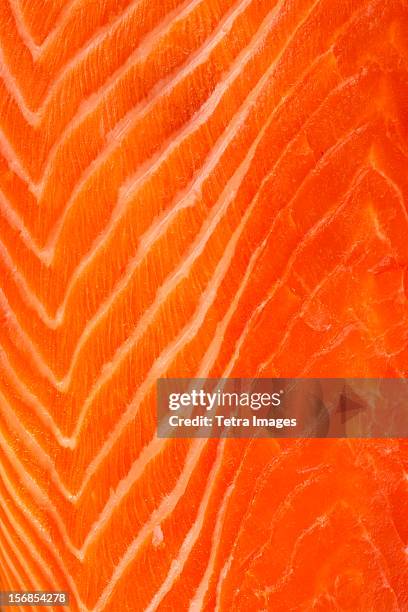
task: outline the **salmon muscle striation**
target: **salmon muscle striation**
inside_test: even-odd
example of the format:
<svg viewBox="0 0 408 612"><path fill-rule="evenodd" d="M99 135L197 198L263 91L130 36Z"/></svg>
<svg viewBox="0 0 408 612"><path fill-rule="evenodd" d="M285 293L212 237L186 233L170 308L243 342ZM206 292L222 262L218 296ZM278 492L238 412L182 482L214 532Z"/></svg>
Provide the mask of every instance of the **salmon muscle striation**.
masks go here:
<svg viewBox="0 0 408 612"><path fill-rule="evenodd" d="M398 0L0 0L0 591L68 591L71 612L248 612L403 612L408 610L408 514L407 443L402 439L167 439L157 437L156 382L159 377L408 377L408 2Z"/></svg>

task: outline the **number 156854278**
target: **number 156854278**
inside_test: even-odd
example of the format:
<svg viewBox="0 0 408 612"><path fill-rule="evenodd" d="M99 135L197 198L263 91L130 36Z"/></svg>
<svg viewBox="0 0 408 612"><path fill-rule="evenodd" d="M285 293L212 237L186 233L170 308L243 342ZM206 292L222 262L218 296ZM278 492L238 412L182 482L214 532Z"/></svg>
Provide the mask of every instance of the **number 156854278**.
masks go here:
<svg viewBox="0 0 408 612"><path fill-rule="evenodd" d="M4 592L0 592L0 605L7 606L22 606L26 605L35 606L35 605L42 606L46 605L53 606L67 606L69 603L69 595L65 592L45 592L41 591L23 592L12 591Z"/></svg>

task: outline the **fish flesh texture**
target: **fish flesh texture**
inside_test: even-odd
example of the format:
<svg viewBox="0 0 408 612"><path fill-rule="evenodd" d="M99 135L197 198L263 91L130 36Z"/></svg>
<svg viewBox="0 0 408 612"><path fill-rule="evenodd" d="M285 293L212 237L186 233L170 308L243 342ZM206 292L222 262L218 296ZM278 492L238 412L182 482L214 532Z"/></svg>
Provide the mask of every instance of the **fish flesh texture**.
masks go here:
<svg viewBox="0 0 408 612"><path fill-rule="evenodd" d="M407 445L405 439L168 439L156 437L156 383L159 378L256 377L407 377L408 365L408 2L399 0L1 0L0 11L0 591L68 591L71 611L137 612L141 611L402 612L408 610L407 549L408 544Z"/></svg>

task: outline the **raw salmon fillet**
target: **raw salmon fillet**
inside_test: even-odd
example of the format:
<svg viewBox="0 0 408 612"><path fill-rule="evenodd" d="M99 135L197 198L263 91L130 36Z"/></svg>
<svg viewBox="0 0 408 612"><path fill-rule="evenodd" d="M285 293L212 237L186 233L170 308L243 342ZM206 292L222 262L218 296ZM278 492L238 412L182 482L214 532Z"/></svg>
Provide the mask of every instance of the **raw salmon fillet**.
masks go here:
<svg viewBox="0 0 408 612"><path fill-rule="evenodd" d="M165 377L404 377L408 375L408 2L404 0L0 0L0 415L0 590L69 592L71 611L119 612L136 611L406 612L408 608L407 551L408 540L407 445L403 440L159 439L156 434L156 380Z"/></svg>

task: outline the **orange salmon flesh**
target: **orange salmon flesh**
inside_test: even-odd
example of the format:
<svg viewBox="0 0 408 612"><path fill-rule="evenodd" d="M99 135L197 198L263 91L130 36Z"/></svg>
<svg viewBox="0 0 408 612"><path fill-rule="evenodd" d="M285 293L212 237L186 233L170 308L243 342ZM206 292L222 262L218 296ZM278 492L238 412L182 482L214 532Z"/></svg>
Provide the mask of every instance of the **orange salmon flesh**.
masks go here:
<svg viewBox="0 0 408 612"><path fill-rule="evenodd" d="M159 378L314 377L408 377L408 1L402 0L0 0L0 591L67 591L69 607L19 605L9 610L67 610L74 612L408 612L408 444L406 439L169 439L157 437L156 383Z"/></svg>

